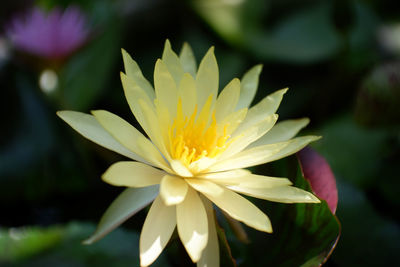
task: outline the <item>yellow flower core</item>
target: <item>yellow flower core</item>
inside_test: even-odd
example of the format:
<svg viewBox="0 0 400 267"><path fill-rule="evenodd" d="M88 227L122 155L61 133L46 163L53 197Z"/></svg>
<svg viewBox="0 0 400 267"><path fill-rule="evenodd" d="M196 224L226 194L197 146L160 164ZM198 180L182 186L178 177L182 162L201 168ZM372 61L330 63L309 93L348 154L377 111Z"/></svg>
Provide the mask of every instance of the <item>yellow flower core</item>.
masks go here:
<svg viewBox="0 0 400 267"><path fill-rule="evenodd" d="M225 150L231 142L227 141L230 137L227 133L228 123L223 128L222 133L218 133L218 129L215 117L215 110L211 116L211 122L209 122L209 116L212 99L210 95L201 112L197 115L198 107L196 105L191 116L187 117L183 115L181 98L178 102L177 115L169 129L169 145L172 158L180 160L183 164L187 166L191 163L205 157L213 158Z"/></svg>

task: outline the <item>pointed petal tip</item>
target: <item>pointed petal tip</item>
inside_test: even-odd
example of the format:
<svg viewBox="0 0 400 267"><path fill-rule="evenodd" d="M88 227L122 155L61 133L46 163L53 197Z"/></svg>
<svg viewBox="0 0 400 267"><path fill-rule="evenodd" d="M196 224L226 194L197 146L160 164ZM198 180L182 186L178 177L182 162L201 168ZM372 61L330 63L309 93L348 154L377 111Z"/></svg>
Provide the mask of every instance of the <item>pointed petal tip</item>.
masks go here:
<svg viewBox="0 0 400 267"><path fill-rule="evenodd" d="M236 77L232 79L232 82L237 83L241 84L239 83L241 82L239 78Z"/></svg>
<svg viewBox="0 0 400 267"><path fill-rule="evenodd" d="M254 69L258 76L260 74L263 68L263 64L262 63L258 64L251 68ZM251 70L250 68L249 72Z"/></svg>
<svg viewBox="0 0 400 267"><path fill-rule="evenodd" d="M140 257L140 267L146 267L150 265L155 261L153 260L151 260L145 256L141 254Z"/></svg>
<svg viewBox="0 0 400 267"><path fill-rule="evenodd" d="M272 233L273 231L272 225L269 219L268 220L265 224L261 225L258 226L260 227L256 230L258 230L268 233Z"/></svg>
<svg viewBox="0 0 400 267"><path fill-rule="evenodd" d="M89 238L82 241L81 244L84 245L91 245L94 241L90 236Z"/></svg>
<svg viewBox="0 0 400 267"><path fill-rule="evenodd" d="M119 184L118 184L112 181L112 179L108 173L107 171L101 175L101 180L106 183L113 186L124 186Z"/></svg>
<svg viewBox="0 0 400 267"><path fill-rule="evenodd" d="M126 64L130 61L132 61L132 58L128 52L123 48L121 48L121 52L122 56L125 69L126 71L126 66L127 66Z"/></svg>
<svg viewBox="0 0 400 267"><path fill-rule="evenodd" d="M157 66L160 66L158 65L163 64L163 62L161 58L159 58L156 60L155 67L156 70Z"/></svg>
<svg viewBox="0 0 400 267"><path fill-rule="evenodd" d="M95 116L98 115L100 113L105 112L105 110L90 110L90 112L93 116L97 117Z"/></svg>
<svg viewBox="0 0 400 267"><path fill-rule="evenodd" d="M321 203L320 199L313 194L309 192L305 191L308 193L304 196L303 203Z"/></svg>
<svg viewBox="0 0 400 267"><path fill-rule="evenodd" d="M312 141L310 142L316 141L322 138L322 136L313 136Z"/></svg>
<svg viewBox="0 0 400 267"><path fill-rule="evenodd" d="M209 56L211 56L215 57L215 52L214 54L215 50L215 47L213 46L211 46L206 53L204 57L205 58Z"/></svg>
<svg viewBox="0 0 400 267"><path fill-rule="evenodd" d="M60 111L58 111L57 110L56 115L62 119L63 119L63 117L66 111L64 110Z"/></svg>

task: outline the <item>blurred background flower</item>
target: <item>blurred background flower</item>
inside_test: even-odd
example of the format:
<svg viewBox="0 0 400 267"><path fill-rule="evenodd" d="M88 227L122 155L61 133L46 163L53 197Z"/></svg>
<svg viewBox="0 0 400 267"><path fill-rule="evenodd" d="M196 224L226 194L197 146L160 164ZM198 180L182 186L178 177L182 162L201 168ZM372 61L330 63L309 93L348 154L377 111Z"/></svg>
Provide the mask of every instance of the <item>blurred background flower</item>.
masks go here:
<svg viewBox="0 0 400 267"><path fill-rule="evenodd" d="M10 41L11 46L18 51L29 54L35 57L34 61L37 65L37 58L41 59L39 67L42 71L39 75L39 86L42 91L46 93L50 93L56 89L58 85L58 75L56 71L67 58L78 49L87 42L90 32L88 22L84 13L76 6L70 5L65 10L61 10L58 6L46 11L42 8L34 7L12 17L5 27L5 31L6 35Z"/></svg>
<svg viewBox="0 0 400 267"><path fill-rule="evenodd" d="M146 212L141 213L92 247L82 247L76 244L90 235L98 219L121 190L104 184L99 178L110 164L124 159L79 138L56 117L55 110L68 109L85 112L100 108L119 114L137 127L122 94L119 73L122 67L120 49L125 47L139 63L146 78L151 80L155 61L166 38L170 39L173 47L180 47L185 40L191 44L197 61L210 45L215 45L218 63L221 70L220 88L233 77L239 77L249 67L262 63L263 69L254 103L275 90L290 87L279 110L280 120L309 116L311 123L306 133L324 136L311 147L328 162L336 179L338 198L336 214L342 225L340 240L325 266L398 266L400 243L399 187L400 135L398 80L399 63L398 30L400 10L396 1L384 0L339 0L329 1L307 0L187 0L114 0L15 0L3 2L0 11L0 117L2 124L0 143L0 209L3 215L0 219L0 265L35 266L125 266L138 265L138 237ZM326 205L319 211L301 204L291 205L268 204L251 200L271 217L276 233L266 236L244 227L250 243L245 245L238 241L221 214L216 215L226 230L226 236L238 266L280 266L300 266L310 258L309 266L322 261L338 236L338 224ZM61 19L70 6L76 7L85 19L75 19L73 25L84 25L85 40L60 58L41 56L17 49L6 31L17 16L29 14L29 10L43 10L44 18L48 19L56 8ZM300 182L304 181L295 158L253 168L254 172L287 177ZM191 261L173 240L165 254L155 262L155 266L190 266ZM221 260L222 266L229 266L229 253L225 251ZM54 90L46 91L44 85L54 85L55 73L58 82ZM52 38L36 36L34 43ZM23 26L29 16L21 20ZM75 34L80 26L69 33Z"/></svg>
<svg viewBox="0 0 400 267"><path fill-rule="evenodd" d="M71 6L62 12L58 7L48 12L36 7L23 14L16 15L6 27L6 33L11 40L16 49L41 57L52 59L62 59L68 56L82 45L88 39L89 30L86 17L76 6Z"/></svg>

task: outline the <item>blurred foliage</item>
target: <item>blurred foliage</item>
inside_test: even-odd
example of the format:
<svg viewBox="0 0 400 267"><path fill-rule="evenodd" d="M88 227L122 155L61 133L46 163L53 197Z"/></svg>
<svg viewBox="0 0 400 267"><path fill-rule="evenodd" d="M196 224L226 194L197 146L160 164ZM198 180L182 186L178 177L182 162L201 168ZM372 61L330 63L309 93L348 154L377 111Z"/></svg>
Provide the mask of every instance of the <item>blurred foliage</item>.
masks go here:
<svg viewBox="0 0 400 267"><path fill-rule="evenodd" d="M371 74L364 80L358 93L357 101L355 107L355 112L357 120L361 123L370 126L390 126L400 121L400 62L391 62L377 67L373 69Z"/></svg>
<svg viewBox="0 0 400 267"><path fill-rule="evenodd" d="M73 222L63 226L53 226L45 229L36 227L24 228L12 228L8 231L0 230L0 264L16 266L88 266L139 266L139 255L136 247L139 242L139 234L119 229L110 234L101 241L90 246L81 245L81 241L86 238L94 231L95 227L93 224ZM168 266L165 261L165 257L161 256L154 264L154 266Z"/></svg>
<svg viewBox="0 0 400 267"><path fill-rule="evenodd" d="M400 233L399 166L400 161L399 68L400 44L396 25L400 25L400 12L394 0L336 0L328 1L306 0L193 0L187 1L169 0L60 0L21 0L4 2L0 11L0 86L2 93L0 100L0 117L2 124L0 143L0 207L3 215L0 220L0 265L27 266L136 266L138 262L138 237L145 215L143 211L93 246L83 246L79 243L91 234L98 219L121 189L101 183L100 175L112 163L123 158L83 139L61 122L55 115L56 110L69 109L84 111L100 108L112 111L138 126L125 102L119 76L122 66L120 48L125 48L141 66L145 76L151 81L155 59L161 56L163 43L167 37L177 51L185 40L190 43L198 60L214 44L220 69L221 88L234 77L240 77L249 68L261 62L264 66L255 102L276 89L291 87L279 110L280 119L310 117L311 125L305 130L324 137L312 146L328 160L337 179L339 198L337 213L343 227L340 241L325 266L399 266ZM245 228L251 241L248 245L240 243L224 220L219 218L238 266L259 266L266 262L273 266L289 265L318 266L324 259L338 234L339 225L325 204L317 205L284 205L255 201L271 218L275 233L267 235ZM63 62L50 62L15 51L3 34L9 19L35 3L49 10L56 6L78 5L88 16L92 33L86 44ZM190 262L182 246L173 241L154 266L187 266ZM254 169L257 173L285 176L295 180L300 174L290 161L280 161ZM37 83L42 69L54 69L59 82L54 92L44 92ZM92 223L67 223L74 220L87 221ZM220 230L220 245L225 237ZM228 263L230 259L224 256L222 262ZM225 245L223 255L229 254Z"/></svg>

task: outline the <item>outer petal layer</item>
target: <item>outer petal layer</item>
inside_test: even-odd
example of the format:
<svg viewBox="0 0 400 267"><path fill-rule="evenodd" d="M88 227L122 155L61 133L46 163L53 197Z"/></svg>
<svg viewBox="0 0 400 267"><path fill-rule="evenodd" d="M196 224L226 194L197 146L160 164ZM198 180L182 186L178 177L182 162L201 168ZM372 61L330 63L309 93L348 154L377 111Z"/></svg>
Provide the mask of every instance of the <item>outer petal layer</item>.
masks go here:
<svg viewBox="0 0 400 267"><path fill-rule="evenodd" d="M122 145L109 134L98 122L92 115L87 114L79 112L71 111L60 111L56 114L72 127L72 128L88 139L106 148L137 161L148 162L138 155L134 153Z"/></svg>
<svg viewBox="0 0 400 267"><path fill-rule="evenodd" d="M123 162L118 162L114 164L103 174L102 179L106 182L113 185L117 186L136 187L144 187L157 184L160 184L162 178L166 173L147 165L142 163L129 161Z"/></svg>
<svg viewBox="0 0 400 267"><path fill-rule="evenodd" d="M216 231L216 225L214 215L214 210L210 201L204 197L201 197L202 200L207 213L208 223L208 240L206 248L204 249L201 257L197 264L197 267L216 267L220 266L219 248L217 232Z"/></svg>
<svg viewBox="0 0 400 267"><path fill-rule="evenodd" d="M159 195L154 201L149 211L143 226L140 238L140 266L147 266L153 263L161 253L164 248L168 242L175 228L176 224L176 211L175 207L165 206Z"/></svg>
<svg viewBox="0 0 400 267"><path fill-rule="evenodd" d="M169 175L167 175L163 177L163 178L160 185L160 194L164 202L167 206L179 204L180 203L184 200L188 190L188 185L184 179L183 178Z"/></svg>
<svg viewBox="0 0 400 267"><path fill-rule="evenodd" d="M244 168L266 163L269 162L280 159L287 156L297 152L303 148L308 144L313 141L317 140L321 137L315 136L305 136L292 139L288 141L274 144L270 144L247 149L225 160L216 163L208 168L208 171L212 172L230 170L240 168Z"/></svg>
<svg viewBox="0 0 400 267"><path fill-rule="evenodd" d="M118 116L107 111L101 110L96 111L91 111L95 117L104 128L117 140L126 147L137 154L144 158L154 166L161 168L167 171L171 171L169 167L155 146L135 128L127 122Z"/></svg>
<svg viewBox="0 0 400 267"><path fill-rule="evenodd" d="M320 203L319 199L312 194L304 190L295 187L289 186L281 186L270 188L251 188L239 185L240 186L228 186L228 188L237 192L254 197L271 201L285 203Z"/></svg>
<svg viewBox="0 0 400 267"><path fill-rule="evenodd" d="M203 204L199 197L197 192L193 189L189 188L187 195L184 201L177 205L177 223L178 231L180 238L182 242L193 262L196 262L200 259L202 252L206 246L208 238L208 227L207 214Z"/></svg>
<svg viewBox="0 0 400 267"><path fill-rule="evenodd" d="M283 121L276 124L272 129L259 139L250 145L249 144L249 148L258 146L286 141L296 136L299 131L306 126L309 122L309 118L301 118L303 119L287 120Z"/></svg>
<svg viewBox="0 0 400 267"><path fill-rule="evenodd" d="M271 188L281 186L285 186L293 184L286 178L271 177L267 176L257 175L249 173L250 172L246 173L240 174L240 171L238 176L225 177L221 175L220 177L206 176L206 179L220 185L229 186L229 185L234 186L241 186L249 188L259 188L257 189L266 188ZM226 171L221 173L227 173ZM239 170L234 170L237 171Z"/></svg>
<svg viewBox="0 0 400 267"><path fill-rule="evenodd" d="M151 187L139 188L131 188L127 189L120 194L112 203L108 208L102 217L96 230L94 234L89 238L82 243L86 244L90 244L100 239L117 227L125 221L143 208L149 204L155 199L157 195L159 190L159 186L149 186Z"/></svg>
<svg viewBox="0 0 400 267"><path fill-rule="evenodd" d="M259 209L252 203L243 197L232 191L228 189L221 187L223 193L219 195L212 195L202 192L206 197L223 210L233 218L244 223L249 226L254 228L260 231L268 232L268 233L272 232L272 227L269 218Z"/></svg>
<svg viewBox="0 0 400 267"><path fill-rule="evenodd" d="M125 70L126 75L130 77L148 96L150 99L154 99L155 96L153 87L152 86L148 80L144 77L138 65L124 49L122 49L122 52Z"/></svg>

